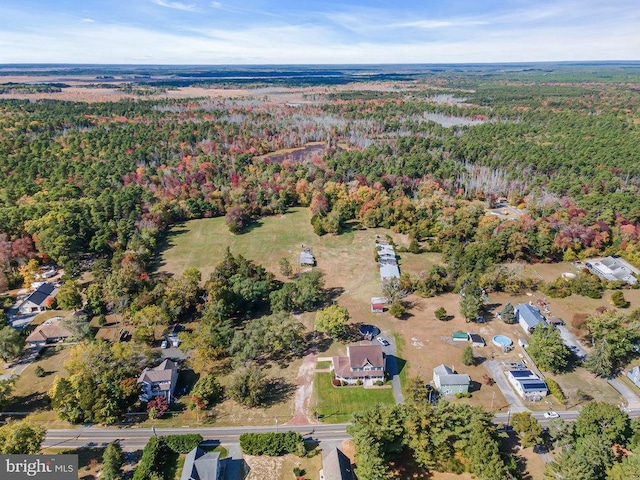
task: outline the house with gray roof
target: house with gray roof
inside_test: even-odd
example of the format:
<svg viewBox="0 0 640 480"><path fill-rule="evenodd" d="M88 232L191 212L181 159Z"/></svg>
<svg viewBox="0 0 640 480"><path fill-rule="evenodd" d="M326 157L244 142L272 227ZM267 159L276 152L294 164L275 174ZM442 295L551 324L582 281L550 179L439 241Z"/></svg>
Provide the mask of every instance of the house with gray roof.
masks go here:
<svg viewBox="0 0 640 480"><path fill-rule="evenodd" d="M471 381L469 375L456 373L453 368L443 364L441 364L433 369L433 382L437 391L442 395L453 395L457 393L468 393L469 387Z"/></svg>
<svg viewBox="0 0 640 480"><path fill-rule="evenodd" d="M639 389L640 387L640 366L636 366L633 368L628 372L627 371L627 376Z"/></svg>
<svg viewBox="0 0 640 480"><path fill-rule="evenodd" d="M139 397L141 401L146 402L157 396L163 395L169 403L173 400L173 394L176 386L178 375L178 368L175 362L169 359L165 359L160 365L152 368L145 368L140 375L137 381L141 386L142 393Z"/></svg>
<svg viewBox="0 0 640 480"><path fill-rule="evenodd" d="M515 307L514 311L516 319L525 332L529 334L532 333L536 326L540 323L547 327L547 323L545 319L537 308L531 305L525 303L521 303Z"/></svg>
<svg viewBox="0 0 640 480"><path fill-rule="evenodd" d="M339 448L334 448L323 458L322 469L320 472L320 480L353 480L353 468L350 460Z"/></svg>
<svg viewBox="0 0 640 480"><path fill-rule="evenodd" d="M222 471L220 461L220 452L206 452L198 446L187 454L180 479L183 480L220 480L222 477Z"/></svg>

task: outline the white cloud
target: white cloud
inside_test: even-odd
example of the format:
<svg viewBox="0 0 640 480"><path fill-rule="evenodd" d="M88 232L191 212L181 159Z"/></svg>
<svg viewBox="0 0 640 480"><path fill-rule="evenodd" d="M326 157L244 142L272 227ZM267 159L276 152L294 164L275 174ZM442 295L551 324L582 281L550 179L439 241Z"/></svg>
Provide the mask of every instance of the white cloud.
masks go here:
<svg viewBox="0 0 640 480"><path fill-rule="evenodd" d="M389 27L398 28L403 28L410 27L424 29L435 29L453 27L470 26L485 25L489 22L482 20L463 20L453 19L451 20L420 20L411 22L395 24L390 24Z"/></svg>
<svg viewBox="0 0 640 480"><path fill-rule="evenodd" d="M612 20L604 18L596 29L593 22L559 26L547 21L524 29L520 23L503 24L498 15L491 16L446 17L430 19L417 16L411 21L390 16L377 24L378 32L385 28L385 34L381 36L372 27L372 17L339 17L345 28L335 21L292 24L285 24L283 18L278 18L277 25L261 23L253 27L247 22L238 27L226 27L223 22L209 23L217 28L180 26L180 31L169 28L135 26L91 21L90 14L86 12L72 20L60 17L41 28L45 21L35 23L31 17L29 28L0 29L0 63L122 63L205 64L414 63L512 62L578 60L637 60L640 49L640 30L636 28L639 19L638 12L616 20L616 28L610 28ZM455 26L469 25L463 36L455 35ZM160 2L195 8L182 3L156 0ZM4 12L0 5L0 18Z"/></svg>
<svg viewBox="0 0 640 480"><path fill-rule="evenodd" d="M217 9L221 9L223 8L223 4L220 2L216 1L212 1L211 4L212 7Z"/></svg>
<svg viewBox="0 0 640 480"><path fill-rule="evenodd" d="M197 11L197 7L195 5L187 4L180 2L176 1L158 0L151 0L151 2L159 6L184 11L194 12Z"/></svg>
<svg viewBox="0 0 640 480"><path fill-rule="evenodd" d="M95 20L94 20L90 18L83 18L82 21L84 23L95 23Z"/></svg>

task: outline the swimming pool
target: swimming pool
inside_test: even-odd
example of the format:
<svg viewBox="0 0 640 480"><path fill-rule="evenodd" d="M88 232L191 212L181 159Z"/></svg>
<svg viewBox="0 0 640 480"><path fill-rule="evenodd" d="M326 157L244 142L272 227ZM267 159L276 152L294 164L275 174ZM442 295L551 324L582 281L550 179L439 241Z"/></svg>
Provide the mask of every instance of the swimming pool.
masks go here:
<svg viewBox="0 0 640 480"><path fill-rule="evenodd" d="M502 348L509 347L511 347L513 344L512 340L508 337L503 335L495 335L492 340L494 344L494 345L498 346Z"/></svg>

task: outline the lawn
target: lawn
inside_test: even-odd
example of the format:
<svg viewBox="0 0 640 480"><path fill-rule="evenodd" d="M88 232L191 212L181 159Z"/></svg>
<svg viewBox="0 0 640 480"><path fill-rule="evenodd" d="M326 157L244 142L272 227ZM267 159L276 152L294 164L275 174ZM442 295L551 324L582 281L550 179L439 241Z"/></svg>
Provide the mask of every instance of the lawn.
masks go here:
<svg viewBox="0 0 640 480"><path fill-rule="evenodd" d="M51 346L44 349L41 353L38 359L26 368L17 379L12 399L12 404L6 410L20 412L48 409L48 400L46 394L53 384L56 376L66 376L67 373L63 365L69 357L70 347L55 346ZM35 373L36 366L42 367L45 373L43 377L38 377Z"/></svg>
<svg viewBox="0 0 640 480"><path fill-rule="evenodd" d="M254 456L245 455L244 458L250 470L246 480L289 480L294 478L293 472L293 468L297 467L305 471L304 478L310 480L319 480L319 471L322 467L322 459L319 450L315 450L310 456L304 457L300 457L290 454L285 455L280 457Z"/></svg>
<svg viewBox="0 0 640 480"><path fill-rule="evenodd" d="M332 373L316 373L314 384L315 399L317 400L317 405L318 415L321 420L327 423L341 423L350 421L352 413L364 410L377 403L394 404L393 392L391 388L367 388L354 386L346 387L334 387L331 382L332 378Z"/></svg>

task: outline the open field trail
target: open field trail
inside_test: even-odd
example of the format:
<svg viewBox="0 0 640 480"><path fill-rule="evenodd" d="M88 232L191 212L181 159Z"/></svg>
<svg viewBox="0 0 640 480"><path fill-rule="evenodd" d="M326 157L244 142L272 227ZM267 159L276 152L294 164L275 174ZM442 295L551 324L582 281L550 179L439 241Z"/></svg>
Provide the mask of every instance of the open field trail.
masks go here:
<svg viewBox="0 0 640 480"><path fill-rule="evenodd" d="M306 425L319 422L310 419L308 414L309 410L309 402L312 394L317 356L313 353L306 356L299 370L294 403L294 414L291 420L284 425Z"/></svg>

